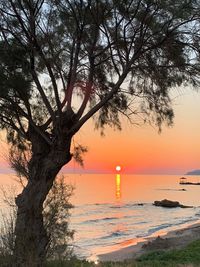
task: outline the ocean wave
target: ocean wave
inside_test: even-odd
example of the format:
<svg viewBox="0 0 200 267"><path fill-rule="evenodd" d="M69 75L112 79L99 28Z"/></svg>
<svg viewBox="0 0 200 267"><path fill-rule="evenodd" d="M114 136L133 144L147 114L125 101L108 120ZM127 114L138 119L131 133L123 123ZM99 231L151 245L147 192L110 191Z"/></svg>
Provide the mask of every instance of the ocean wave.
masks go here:
<svg viewBox="0 0 200 267"><path fill-rule="evenodd" d="M148 221L138 221L140 222L132 223L132 225L137 225L146 224L150 222Z"/></svg>
<svg viewBox="0 0 200 267"><path fill-rule="evenodd" d="M191 217L189 217L176 223L175 225L179 225L187 223L196 221L197 220L199 219L193 217L192 215Z"/></svg>
<svg viewBox="0 0 200 267"><path fill-rule="evenodd" d="M175 221L171 223L167 223L154 226L151 228L146 232L142 234L140 234L136 236L137 238L150 236L151 235L161 230L166 229L168 228L177 226L192 222L197 221L197 218L192 217L188 217L188 218L183 219L176 222L177 221Z"/></svg>
<svg viewBox="0 0 200 267"><path fill-rule="evenodd" d="M99 206L107 206L111 204L112 203L95 203L92 205Z"/></svg>
<svg viewBox="0 0 200 267"><path fill-rule="evenodd" d="M117 205L109 206L109 208L114 209L118 209L125 208L127 206L123 204L124 205Z"/></svg>
<svg viewBox="0 0 200 267"><path fill-rule="evenodd" d="M119 230L115 231L107 235L101 237L100 239L103 239L101 240L106 239L111 239L115 238L113 239L126 236L130 235L129 234L129 233L125 231L124 231Z"/></svg>
<svg viewBox="0 0 200 267"><path fill-rule="evenodd" d="M169 227L173 226L173 224L171 223L165 223L167 224L162 224L154 227L148 230L147 235L150 235L156 232Z"/></svg>
<svg viewBox="0 0 200 267"><path fill-rule="evenodd" d="M109 208L113 209L128 208L135 207L133 208L138 207L142 207L148 205L146 204L151 204L149 203L143 203L137 202L139 203L124 203L117 205L118 204L109 206Z"/></svg>
<svg viewBox="0 0 200 267"><path fill-rule="evenodd" d="M115 224L111 222L114 220L114 221L119 220L121 222L122 222L126 219L127 220L134 219L134 215L132 214L128 215L124 214L125 215L118 216L108 216L92 219L82 221L79 223L83 224L100 223L104 223L108 221L109 221L109 224ZM113 213L113 215L117 214L115 213ZM139 221L138 223L136 223L137 224L140 223ZM144 222L140 222L142 223L146 223ZM133 223L134 225L135 223Z"/></svg>
<svg viewBox="0 0 200 267"><path fill-rule="evenodd" d="M105 213L105 209L101 208L97 209L99 208L92 206L94 207L90 207L90 209L88 209L83 206L84 207L76 208L78 207L74 208L74 210L72 212L72 216L77 217L84 216L88 216L92 215L97 214Z"/></svg>
<svg viewBox="0 0 200 267"><path fill-rule="evenodd" d="M149 204L151 205L151 203L137 202L138 203L133 202L135 203L129 203L128 202L127 207L131 207L134 206L132 207L139 206L145 206Z"/></svg>
<svg viewBox="0 0 200 267"><path fill-rule="evenodd" d="M108 221L120 219L117 217L106 217L102 218L94 219L86 220L80 223L88 224L92 223L96 223L104 221Z"/></svg>

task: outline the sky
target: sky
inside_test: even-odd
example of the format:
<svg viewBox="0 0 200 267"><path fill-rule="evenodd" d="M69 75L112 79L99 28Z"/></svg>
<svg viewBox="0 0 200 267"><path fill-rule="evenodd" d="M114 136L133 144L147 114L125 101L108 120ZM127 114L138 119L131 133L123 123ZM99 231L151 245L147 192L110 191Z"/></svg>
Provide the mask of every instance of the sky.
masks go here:
<svg viewBox="0 0 200 267"><path fill-rule="evenodd" d="M110 128L106 128L104 137L100 136L100 131L94 129L94 125L93 120L88 121L74 138L74 143L79 143L87 147L88 151L84 157L84 168L81 167L73 160L63 168L62 172L77 173L116 173L115 166L120 165L122 169L120 173L149 174L184 174L188 171L195 169L200 169L200 123L199 119L200 109L200 92L195 91L190 88L184 89L179 88L173 91L173 106L175 115L173 127L169 127L163 126L161 135L158 133L158 129L149 125L136 126L129 123L125 117L122 118L122 131L115 131ZM0 172L10 172L9 167L4 158L7 151L6 143L2 141L0 153L1 158L0 165Z"/></svg>
<svg viewBox="0 0 200 267"><path fill-rule="evenodd" d="M92 119L82 128L80 132L75 138L75 142L87 146L88 152L84 158L84 169L81 168L73 161L64 168L64 171L75 173L89 172L100 172L111 173L115 172L115 167L119 164L122 168L122 173L149 174L182 174L194 169L200 169L200 123L199 119L200 109L200 92L195 91L190 88L181 88L173 90L173 106L175 115L173 127L169 127L163 126L161 135L158 133L158 129L149 125L138 126L132 125L128 122L126 118L122 118L122 131L115 131L107 127L103 138L98 130L94 130L94 125Z"/></svg>

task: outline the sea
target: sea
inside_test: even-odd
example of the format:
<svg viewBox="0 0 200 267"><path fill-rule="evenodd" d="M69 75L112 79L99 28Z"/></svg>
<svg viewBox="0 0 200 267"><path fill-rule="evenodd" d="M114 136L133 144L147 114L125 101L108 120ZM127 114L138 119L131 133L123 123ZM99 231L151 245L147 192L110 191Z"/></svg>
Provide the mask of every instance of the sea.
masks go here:
<svg viewBox="0 0 200 267"><path fill-rule="evenodd" d="M66 183L71 184L75 189L70 201L74 206L71 212L70 223L70 228L75 231L73 243L74 252L79 258L83 258L94 261L98 260L98 255L118 250L144 240L148 237L162 235L170 231L179 229L200 221L200 185L179 185L181 175L133 175L121 174L117 174L64 174ZM153 205L154 201L165 199L179 201L182 205L192 206L192 208L168 208L158 207ZM0 186L6 187L16 183L14 175L4 174L0 174ZM185 176L189 182L200 182L200 176Z"/></svg>

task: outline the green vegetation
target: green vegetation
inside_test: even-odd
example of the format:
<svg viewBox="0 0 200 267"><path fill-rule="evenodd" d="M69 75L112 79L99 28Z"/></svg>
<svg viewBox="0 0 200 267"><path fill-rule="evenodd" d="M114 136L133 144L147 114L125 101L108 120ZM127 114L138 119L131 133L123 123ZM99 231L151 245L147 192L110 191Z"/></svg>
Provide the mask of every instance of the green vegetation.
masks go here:
<svg viewBox="0 0 200 267"><path fill-rule="evenodd" d="M66 184L64 180L64 176L58 176L53 185L44 203L44 208L43 212L44 216L44 223L49 239L46 255L47 255L47 259L51 262L50 266L66 266L66 260L72 258L72 243L74 231L69 229L69 220L70 212L73 206L70 202L70 198L73 192L73 186ZM17 212L17 208L15 204L16 192L15 187L5 188L2 187L1 189L3 197L3 201L6 205L7 211L0 211L2 221L0 225L0 267L10 267L15 261L13 257L14 251L15 229ZM19 175L18 179L22 186L25 182ZM65 261L65 265L61 261ZM32 267L33 266L28 265L28 267Z"/></svg>
<svg viewBox="0 0 200 267"><path fill-rule="evenodd" d="M193 242L183 249L179 250L165 251L167 252L162 251L154 252L147 254L139 258L138 261L142 263L147 266L176 266L179 264L187 264L191 263L197 265L195 266L200 266L200 240Z"/></svg>
<svg viewBox="0 0 200 267"><path fill-rule="evenodd" d="M69 260L54 260L48 261L45 265L45 267L96 267L94 266L101 267L200 267L200 240L198 240L193 242L183 249L178 250L164 251L156 251L146 254L142 256L136 260L132 260L121 262L104 262L96 264L88 262L84 260L79 260L74 257ZM0 266L9 266L5 264L12 261L4 256L0 255Z"/></svg>
<svg viewBox="0 0 200 267"><path fill-rule="evenodd" d="M164 251L158 251L149 253L142 256L135 261L116 262L116 263L112 262L100 263L97 266L93 263L89 263L85 261L80 261L75 259L71 262L72 261L66 262L52 262L47 264L47 267L67 267L71 266L76 267L92 267L96 266L101 267L196 267L200 266L200 240L193 242L183 249L178 250Z"/></svg>
<svg viewBox="0 0 200 267"><path fill-rule="evenodd" d="M75 258L70 259L72 260L66 261L50 261L46 263L45 267L73 267L71 266L76 267L89 267L98 266L93 263L89 263L88 261L83 260L79 260ZM99 266L101 266L100 264Z"/></svg>

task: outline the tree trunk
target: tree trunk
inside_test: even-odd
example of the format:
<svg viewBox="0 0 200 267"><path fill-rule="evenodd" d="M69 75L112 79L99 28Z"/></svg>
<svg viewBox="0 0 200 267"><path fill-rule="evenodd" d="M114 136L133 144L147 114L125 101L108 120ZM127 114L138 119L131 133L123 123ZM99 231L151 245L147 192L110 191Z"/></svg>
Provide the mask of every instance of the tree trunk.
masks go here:
<svg viewBox="0 0 200 267"><path fill-rule="evenodd" d="M29 179L27 185L22 192L16 199L16 203L18 208L16 224L15 235L16 235L14 257L14 262L13 266L22 267L38 267L43 266L46 254L46 250L48 242L48 237L43 222L43 204L57 174L64 165L71 160L71 155L68 148L68 152L64 151L52 150L46 155L33 152L33 156L29 164Z"/></svg>

